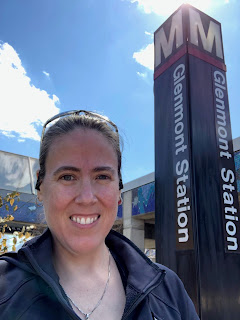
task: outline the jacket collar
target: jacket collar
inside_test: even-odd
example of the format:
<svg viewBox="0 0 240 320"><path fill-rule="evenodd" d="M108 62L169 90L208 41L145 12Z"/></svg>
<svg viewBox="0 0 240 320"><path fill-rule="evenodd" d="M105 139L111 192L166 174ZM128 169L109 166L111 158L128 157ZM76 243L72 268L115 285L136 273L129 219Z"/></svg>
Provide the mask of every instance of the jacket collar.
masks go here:
<svg viewBox="0 0 240 320"><path fill-rule="evenodd" d="M151 261L134 243L124 236L113 230L111 230L106 238L106 244L109 248L117 257L123 267L126 271L127 281L128 285L134 288L137 292L142 293L146 292L151 286L165 271ZM58 282L58 277L53 266L52 257L52 238L50 230L46 228L46 231L40 236L34 238L29 241L19 250L18 255L19 261L29 264L31 264L36 273L43 272L51 276L54 280Z"/></svg>
<svg viewBox="0 0 240 320"><path fill-rule="evenodd" d="M44 274L49 276L53 278L56 282L60 281L53 265L52 252L52 238L50 230L47 228L42 235L36 237L27 242L18 252L18 257L20 261L31 265L35 272L42 277Z"/></svg>
<svg viewBox="0 0 240 320"><path fill-rule="evenodd" d="M137 291L142 293L146 292L157 279L165 272L155 264L132 242L126 237L115 231L111 230L106 239L106 244L109 248L118 258L127 274L127 283ZM43 271L53 277L58 283L58 277L54 269L52 259L52 238L50 230L48 228L41 236L33 238L24 245L19 251L18 256L21 261L33 264L34 263L33 267L37 273Z"/></svg>
<svg viewBox="0 0 240 320"><path fill-rule="evenodd" d="M128 285L132 286L137 292L143 293L147 291L157 280L165 271L161 269L155 264L132 242L129 239L115 231L111 230L106 239L106 244L118 257L127 272L127 281Z"/></svg>

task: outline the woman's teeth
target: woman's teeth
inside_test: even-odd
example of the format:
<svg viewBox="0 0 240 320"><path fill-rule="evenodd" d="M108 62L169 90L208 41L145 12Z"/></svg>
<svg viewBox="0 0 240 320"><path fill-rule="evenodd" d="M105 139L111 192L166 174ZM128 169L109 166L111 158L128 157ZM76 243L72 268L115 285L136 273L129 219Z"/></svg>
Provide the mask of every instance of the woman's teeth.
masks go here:
<svg viewBox="0 0 240 320"><path fill-rule="evenodd" d="M96 221L98 218L97 216L93 218L87 217L88 218L80 217L82 218L74 216L70 218L72 219L71 220L78 223L82 225L90 224Z"/></svg>

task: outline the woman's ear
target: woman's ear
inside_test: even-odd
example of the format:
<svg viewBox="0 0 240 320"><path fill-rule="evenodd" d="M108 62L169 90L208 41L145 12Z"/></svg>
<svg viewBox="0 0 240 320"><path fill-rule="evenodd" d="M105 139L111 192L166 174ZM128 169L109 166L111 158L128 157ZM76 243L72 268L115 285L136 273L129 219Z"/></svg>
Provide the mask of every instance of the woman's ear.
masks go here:
<svg viewBox="0 0 240 320"><path fill-rule="evenodd" d="M122 203L122 197L120 192L118 203L118 205L121 205Z"/></svg>
<svg viewBox="0 0 240 320"><path fill-rule="evenodd" d="M39 190L37 190L37 197L40 202L43 201L42 190L41 191L42 187L40 183L39 188ZM39 178L39 170L36 171L37 181Z"/></svg>

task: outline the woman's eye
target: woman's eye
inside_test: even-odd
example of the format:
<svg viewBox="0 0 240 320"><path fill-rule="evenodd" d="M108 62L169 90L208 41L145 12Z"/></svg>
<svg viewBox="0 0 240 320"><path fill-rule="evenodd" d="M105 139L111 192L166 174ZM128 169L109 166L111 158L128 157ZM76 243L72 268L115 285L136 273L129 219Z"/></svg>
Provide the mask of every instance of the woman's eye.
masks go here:
<svg viewBox="0 0 240 320"><path fill-rule="evenodd" d="M111 178L107 175L102 174L98 176L97 179L102 180L107 180Z"/></svg>
<svg viewBox="0 0 240 320"><path fill-rule="evenodd" d="M71 175L64 175L60 177L60 180L69 181L75 180L73 179L75 178Z"/></svg>

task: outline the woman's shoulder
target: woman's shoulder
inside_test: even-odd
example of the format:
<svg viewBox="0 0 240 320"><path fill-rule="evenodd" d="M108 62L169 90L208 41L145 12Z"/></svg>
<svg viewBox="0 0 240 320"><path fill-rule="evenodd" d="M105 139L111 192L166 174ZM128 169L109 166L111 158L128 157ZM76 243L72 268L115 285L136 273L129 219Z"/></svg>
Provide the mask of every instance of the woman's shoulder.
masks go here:
<svg viewBox="0 0 240 320"><path fill-rule="evenodd" d="M0 310L1 318L8 320L13 319L17 319L24 314L35 304L37 300L45 298L40 289L41 284L38 278L34 273L28 272L28 267L22 268L18 264L18 260L14 261L17 263L12 263L13 258L8 256L4 257L4 256L0 258Z"/></svg>
<svg viewBox="0 0 240 320"><path fill-rule="evenodd" d="M0 289L1 303L4 299L5 298L9 298L16 293L19 289L24 287L24 284L33 279L34 279L34 275L31 273L27 271L27 267L26 269L22 268L16 264L10 261L14 259L7 257L1 257L0 260Z"/></svg>
<svg viewBox="0 0 240 320"><path fill-rule="evenodd" d="M17 259L16 264L12 263L15 258L7 256L2 256L0 259L0 310L3 305L8 301L19 295L19 294L23 296L25 290L29 290L25 287L29 286L27 284L35 278L33 274L29 272L25 269L17 265Z"/></svg>
<svg viewBox="0 0 240 320"><path fill-rule="evenodd" d="M156 288L152 292L152 296L154 300L158 300L180 316L181 319L199 319L197 314L193 303L185 289L185 288L181 280L175 272L167 267L157 263L154 264L164 272L164 277Z"/></svg>

